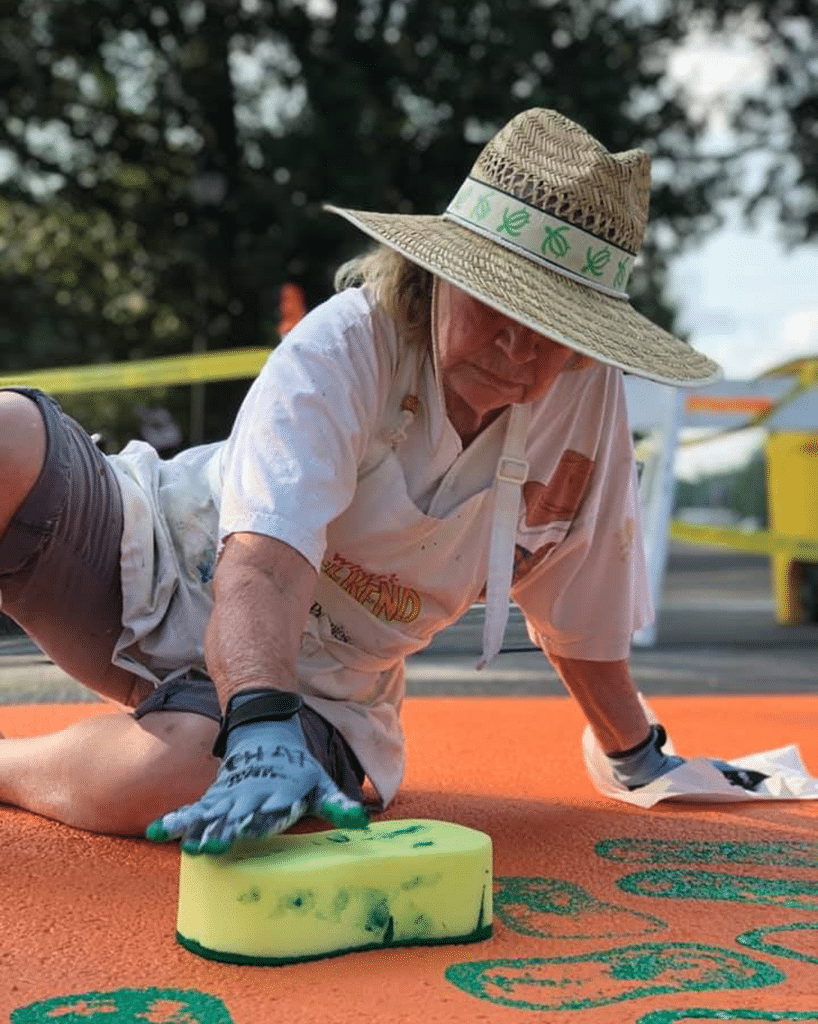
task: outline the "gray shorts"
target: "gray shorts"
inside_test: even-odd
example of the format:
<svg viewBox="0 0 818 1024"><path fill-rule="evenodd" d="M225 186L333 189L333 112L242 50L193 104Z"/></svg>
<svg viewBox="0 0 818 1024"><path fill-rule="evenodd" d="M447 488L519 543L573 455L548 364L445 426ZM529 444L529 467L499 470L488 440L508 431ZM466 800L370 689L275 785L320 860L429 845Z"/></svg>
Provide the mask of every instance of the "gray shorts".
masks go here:
<svg viewBox="0 0 818 1024"><path fill-rule="evenodd" d="M145 682L123 671L112 677L111 659L122 630L120 548L123 525L122 501L118 483L107 459L83 428L63 412L56 400L35 389L9 387L35 401L44 420L47 439L45 461L40 476L0 541L0 592L3 612L16 621L54 663L98 693L134 709L136 720L152 712L187 711L219 721L220 707L214 683L202 673L193 669L154 690L140 703L132 695L142 690ZM346 794L360 801L364 773L351 749L335 727L311 709L303 707L300 720L311 752Z"/></svg>
<svg viewBox="0 0 818 1024"><path fill-rule="evenodd" d="M341 790L353 799L364 802L363 785L365 774L354 753L336 728L314 710L304 705L299 713L301 724L310 752L334 780ZM189 711L219 721L221 712L216 688L210 678L196 669L192 669L183 676L161 684L134 710L133 715L138 719L149 713L165 711Z"/></svg>
<svg viewBox="0 0 818 1024"><path fill-rule="evenodd" d="M123 522L121 494L112 469L89 435L49 397L32 389L14 388L36 403L46 426L46 457L40 476L0 542L0 590L3 612L16 621L51 659L77 679L106 696L125 704L132 704L130 673L120 673L112 680L111 655L122 630L121 618L120 543Z"/></svg>

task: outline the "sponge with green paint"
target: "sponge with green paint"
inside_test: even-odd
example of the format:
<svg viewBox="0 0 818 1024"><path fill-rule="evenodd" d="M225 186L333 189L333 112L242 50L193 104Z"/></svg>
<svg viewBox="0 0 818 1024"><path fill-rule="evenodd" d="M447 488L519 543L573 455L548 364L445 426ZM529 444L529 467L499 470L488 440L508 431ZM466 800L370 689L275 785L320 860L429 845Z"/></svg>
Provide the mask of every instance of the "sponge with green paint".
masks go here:
<svg viewBox="0 0 818 1024"><path fill-rule="evenodd" d="M229 852L218 855L181 855L177 940L188 949L207 958L234 963L282 964L389 946L475 942L490 937L492 917L492 851L490 838L483 833L449 822L420 819L380 821L363 830L339 830L293 835L277 835L263 841L239 841Z"/></svg>

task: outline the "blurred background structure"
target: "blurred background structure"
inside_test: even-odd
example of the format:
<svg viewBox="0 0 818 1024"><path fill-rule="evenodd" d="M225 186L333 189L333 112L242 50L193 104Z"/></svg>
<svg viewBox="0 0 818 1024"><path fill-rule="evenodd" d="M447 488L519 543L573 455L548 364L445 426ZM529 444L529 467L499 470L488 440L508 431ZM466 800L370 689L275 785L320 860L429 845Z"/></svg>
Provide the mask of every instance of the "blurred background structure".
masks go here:
<svg viewBox="0 0 818 1024"><path fill-rule="evenodd" d="M362 245L355 231L322 211L322 203L401 212L440 213L456 190L481 145L513 114L528 106L553 106L584 125L612 150L643 146L654 159L651 229L631 287L636 307L725 362L729 377L750 376L791 356L818 353L818 20L811 0L353 0L0 0L0 376L43 368L96 365L240 349L269 349L305 310L331 294L333 270ZM59 395L63 404L111 451L140 435L165 450L225 436L248 382L240 379ZM676 512L763 529L768 526L766 435L759 429L732 436L728 446L680 447ZM790 276L790 288L803 290L785 322L771 315L782 290L782 266L804 258L816 273ZM764 327L763 334L732 329L739 314Z"/></svg>

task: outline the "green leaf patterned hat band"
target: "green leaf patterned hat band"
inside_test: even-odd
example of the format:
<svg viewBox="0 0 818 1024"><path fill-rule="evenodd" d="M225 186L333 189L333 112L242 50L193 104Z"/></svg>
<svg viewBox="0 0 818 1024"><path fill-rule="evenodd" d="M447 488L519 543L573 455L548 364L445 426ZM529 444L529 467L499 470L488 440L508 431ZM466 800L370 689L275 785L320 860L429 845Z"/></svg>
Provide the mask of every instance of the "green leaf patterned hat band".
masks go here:
<svg viewBox="0 0 818 1024"><path fill-rule="evenodd" d="M627 298L626 288L636 256L622 248L508 193L469 176L443 216L478 232L542 265L614 297Z"/></svg>
<svg viewBox="0 0 818 1024"><path fill-rule="evenodd" d="M484 147L470 173L442 216L374 213L326 206L371 236L496 309L575 350L632 373L672 385L697 386L717 380L722 374L717 364L639 314L628 302L627 286L646 229L650 189L650 159L641 149L612 154L579 125L554 111L538 108L518 114Z"/></svg>

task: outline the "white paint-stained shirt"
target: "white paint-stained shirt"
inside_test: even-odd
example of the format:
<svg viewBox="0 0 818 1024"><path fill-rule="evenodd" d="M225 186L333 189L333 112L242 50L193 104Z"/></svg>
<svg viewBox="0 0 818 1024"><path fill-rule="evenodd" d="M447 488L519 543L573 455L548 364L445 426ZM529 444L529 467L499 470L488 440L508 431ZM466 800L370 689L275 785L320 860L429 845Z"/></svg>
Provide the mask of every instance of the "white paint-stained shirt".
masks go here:
<svg viewBox="0 0 818 1024"><path fill-rule="evenodd" d="M486 583L495 473L510 415L507 409L465 448L447 416L431 353L402 345L390 320L363 289L348 289L310 312L274 350L246 397L226 442L194 448L164 462L143 442L132 442L111 460L123 490L126 514L122 546L123 630L114 661L154 681L203 662L203 634L212 603L211 580L218 548L231 533L250 531L277 538L299 551L317 569L317 584L297 663L298 686L306 702L341 730L385 803L396 794L405 766L399 713L405 689L403 662L478 601ZM652 617L644 559L637 483L621 371L597 364L583 370L564 372L533 407L526 454L529 465L517 527L513 598L525 615L531 637L548 653L587 660L626 659L632 634Z"/></svg>

